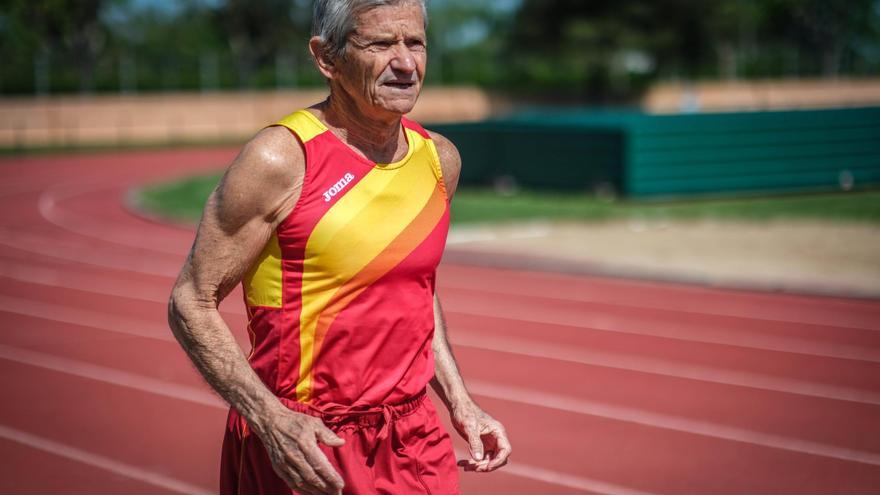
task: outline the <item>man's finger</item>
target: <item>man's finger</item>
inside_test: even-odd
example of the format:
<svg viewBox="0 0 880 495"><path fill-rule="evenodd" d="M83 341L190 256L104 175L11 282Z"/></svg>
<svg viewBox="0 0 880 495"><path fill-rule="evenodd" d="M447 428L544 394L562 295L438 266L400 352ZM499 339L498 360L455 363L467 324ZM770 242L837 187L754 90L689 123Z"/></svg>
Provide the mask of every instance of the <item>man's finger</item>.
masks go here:
<svg viewBox="0 0 880 495"><path fill-rule="evenodd" d="M317 440L326 445L333 447L338 447L344 445L345 441L334 433L334 432L322 424L320 424L316 431Z"/></svg>
<svg viewBox="0 0 880 495"><path fill-rule="evenodd" d="M304 495L323 495L314 491L304 483L302 477L297 473L292 471L288 471L281 476L290 487Z"/></svg>
<svg viewBox="0 0 880 495"><path fill-rule="evenodd" d="M467 439L469 444L470 453L473 459L480 462L483 458L483 445L480 433L476 425L471 424L467 426L465 430L467 435Z"/></svg>
<svg viewBox="0 0 880 495"><path fill-rule="evenodd" d="M512 449L508 439L507 440L506 432L502 429L493 432L496 442L497 448L494 456L487 466L487 470L491 471L500 467L506 464L507 460L511 453Z"/></svg>
<svg viewBox="0 0 880 495"><path fill-rule="evenodd" d="M330 494L335 495L340 492L329 485L312 467L311 463L308 459L308 454L305 459L291 459L291 463L293 468L301 478L300 488L316 495L321 495Z"/></svg>
<svg viewBox="0 0 880 495"><path fill-rule="evenodd" d="M510 449L506 448L500 448L487 466L487 470L491 471L505 465L510 454Z"/></svg>
<svg viewBox="0 0 880 495"><path fill-rule="evenodd" d="M338 473L321 450L316 445L304 450L306 460L316 475L318 475L331 491L327 492L335 494L340 492L344 486L344 480Z"/></svg>

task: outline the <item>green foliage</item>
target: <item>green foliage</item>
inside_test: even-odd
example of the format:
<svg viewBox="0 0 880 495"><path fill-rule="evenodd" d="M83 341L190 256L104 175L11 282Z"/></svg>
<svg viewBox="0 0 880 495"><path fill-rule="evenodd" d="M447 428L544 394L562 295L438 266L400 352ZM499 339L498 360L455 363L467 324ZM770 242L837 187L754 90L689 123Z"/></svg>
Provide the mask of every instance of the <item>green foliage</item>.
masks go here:
<svg viewBox="0 0 880 495"><path fill-rule="evenodd" d="M692 74L706 57L708 25L703 21L713 2L647 1L599 1L581 2L573 0L525 1L518 13L513 27L508 36L509 59L513 61L511 80L513 84L568 92L591 99L605 100L625 97L641 89L648 80L640 75L656 75L672 67Z"/></svg>
<svg viewBox="0 0 880 495"><path fill-rule="evenodd" d="M796 76L877 75L880 71L880 3L873 0L434 0L429 2L429 84L478 84L512 91L597 102L628 102L657 78L689 79ZM0 88L2 94L83 91L134 91L288 87L324 84L313 67L307 49L312 0L171 0L154 3L130 0L0 0L0 57L3 61Z"/></svg>
<svg viewBox="0 0 880 495"><path fill-rule="evenodd" d="M50 91L48 72L53 66L59 81L58 85L68 90L76 88L82 91L92 91L95 86L95 75L99 68L99 59L107 43L108 30L99 17L102 7L116 3L111 0L5 0L0 15L0 56L3 60L4 75L0 80L6 93L7 84L12 90L35 89L39 92Z"/></svg>
<svg viewBox="0 0 880 495"><path fill-rule="evenodd" d="M691 79L706 77L727 78L854 74L878 74L880 70L880 31L878 25L880 6L875 0L718 0L707 2L688 0L525 0L507 37L507 58L512 61L508 83L514 87L566 92L593 101L612 101L629 98L658 77Z"/></svg>

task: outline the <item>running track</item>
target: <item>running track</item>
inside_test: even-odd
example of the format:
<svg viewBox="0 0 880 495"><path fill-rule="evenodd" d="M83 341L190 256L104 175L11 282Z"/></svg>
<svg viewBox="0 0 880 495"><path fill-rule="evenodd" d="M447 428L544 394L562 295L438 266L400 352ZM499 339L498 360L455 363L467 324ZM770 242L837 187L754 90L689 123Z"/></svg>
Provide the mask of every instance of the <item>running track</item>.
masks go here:
<svg viewBox="0 0 880 495"><path fill-rule="evenodd" d="M510 466L495 474L463 474L463 489L470 494L868 494L880 491L880 302L731 291L688 286L444 264L439 274L439 289L446 308L458 358L470 388L482 405L507 425L515 450ZM235 150L215 149L0 159L0 475L0 493L205 494L215 492L221 432L226 410L193 370L165 325L165 300L191 241L193 231L154 223L132 215L123 206L124 194L134 185L216 168L230 162ZM246 343L240 294L233 294L221 308L242 343Z"/></svg>

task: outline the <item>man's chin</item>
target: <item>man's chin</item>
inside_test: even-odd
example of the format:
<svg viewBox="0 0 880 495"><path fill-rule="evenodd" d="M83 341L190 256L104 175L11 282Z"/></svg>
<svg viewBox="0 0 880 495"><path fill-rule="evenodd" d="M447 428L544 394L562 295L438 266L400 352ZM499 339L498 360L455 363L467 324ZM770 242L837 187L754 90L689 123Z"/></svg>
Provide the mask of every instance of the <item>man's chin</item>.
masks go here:
<svg viewBox="0 0 880 495"><path fill-rule="evenodd" d="M413 99L397 100L382 102L378 107L389 113L400 115L405 115L412 111L416 103L416 98Z"/></svg>
<svg viewBox="0 0 880 495"><path fill-rule="evenodd" d="M414 107L418 99L420 92L420 88L414 88L410 90L401 91L393 90L385 94L380 94L380 98L376 101L377 106L386 111L402 115L410 112Z"/></svg>

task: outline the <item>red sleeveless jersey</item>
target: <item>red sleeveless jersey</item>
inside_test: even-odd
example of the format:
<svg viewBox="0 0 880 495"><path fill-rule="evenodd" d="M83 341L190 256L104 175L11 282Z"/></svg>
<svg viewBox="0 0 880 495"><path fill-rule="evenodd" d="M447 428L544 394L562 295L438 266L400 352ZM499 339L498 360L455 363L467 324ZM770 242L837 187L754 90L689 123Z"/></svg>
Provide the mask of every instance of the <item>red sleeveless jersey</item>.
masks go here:
<svg viewBox="0 0 880 495"><path fill-rule="evenodd" d="M436 149L425 129L404 118L402 122L408 145L406 157L393 164L376 164L357 154L339 139L310 112L302 109L277 123L290 129L302 143L306 159L305 177L299 201L274 232L264 250L243 281L252 348L248 361L266 385L280 397L314 405L370 406L398 403L421 392L435 373L431 343L434 327L433 300L436 269L445 245L449 222L449 206Z"/></svg>

